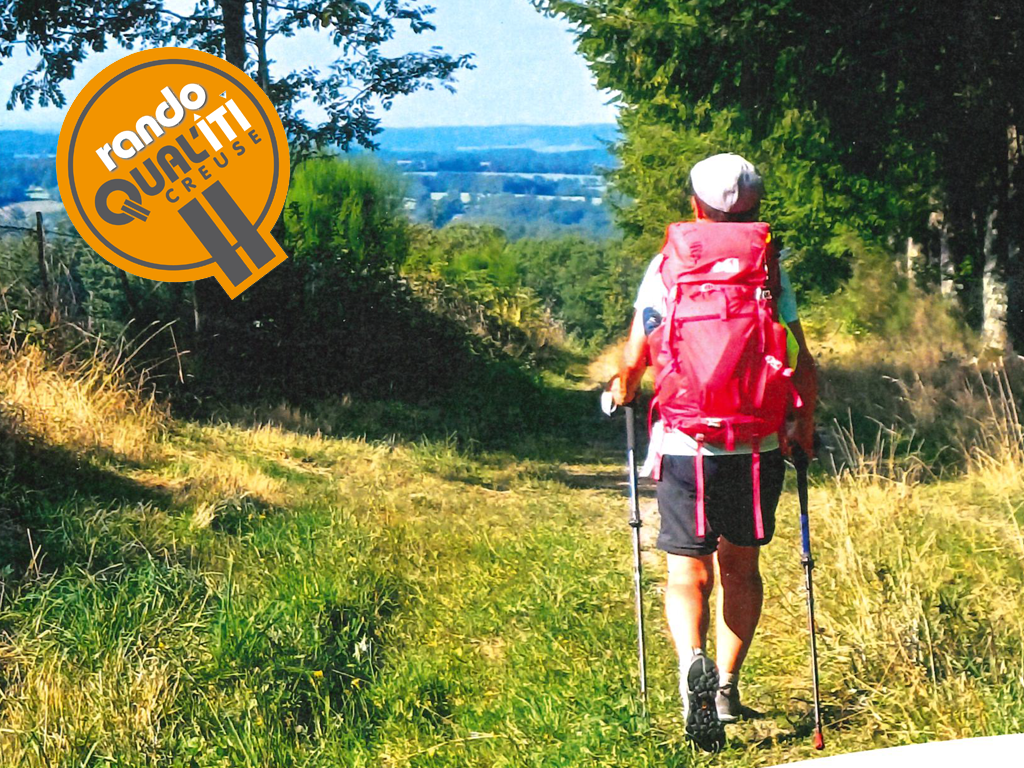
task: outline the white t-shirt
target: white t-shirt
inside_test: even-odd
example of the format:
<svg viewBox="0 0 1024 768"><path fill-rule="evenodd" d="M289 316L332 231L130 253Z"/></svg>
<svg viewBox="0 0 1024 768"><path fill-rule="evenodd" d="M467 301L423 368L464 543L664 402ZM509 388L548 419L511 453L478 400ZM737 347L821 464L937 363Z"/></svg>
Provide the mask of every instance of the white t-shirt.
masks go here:
<svg viewBox="0 0 1024 768"><path fill-rule="evenodd" d="M695 456L697 451L695 438L675 430L666 430L660 420L652 425L651 438L646 459L639 476L650 476L659 457L666 455ZM664 318L668 311L668 291L661 277L660 270L665 255L659 253L651 262L640 285L634 307L642 318L644 310L651 308ZM778 301L779 315L782 321L788 324L798 320L795 297L789 276L780 263L781 294ZM704 444L703 455L750 454L753 448L748 444L737 443L732 451L716 446ZM762 452L778 449L778 441L775 434L762 439L760 448ZM788 250L784 248L780 254L780 260L788 256Z"/></svg>

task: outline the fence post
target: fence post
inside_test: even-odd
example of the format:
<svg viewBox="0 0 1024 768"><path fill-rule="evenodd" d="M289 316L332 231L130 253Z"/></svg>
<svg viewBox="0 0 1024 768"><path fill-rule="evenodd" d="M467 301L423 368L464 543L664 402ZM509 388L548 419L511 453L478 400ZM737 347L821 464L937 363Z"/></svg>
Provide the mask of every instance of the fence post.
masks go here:
<svg viewBox="0 0 1024 768"><path fill-rule="evenodd" d="M51 322L55 319L54 316L56 312L56 303L52 288L48 267L45 256L45 231L43 225L43 220L42 213L38 211L35 213L36 221L36 228L38 252L38 257L45 300L51 316Z"/></svg>
<svg viewBox="0 0 1024 768"><path fill-rule="evenodd" d="M138 317L138 311L136 297L128 278L128 274L122 269L115 267L119 277L124 295L131 311L133 318Z"/></svg>

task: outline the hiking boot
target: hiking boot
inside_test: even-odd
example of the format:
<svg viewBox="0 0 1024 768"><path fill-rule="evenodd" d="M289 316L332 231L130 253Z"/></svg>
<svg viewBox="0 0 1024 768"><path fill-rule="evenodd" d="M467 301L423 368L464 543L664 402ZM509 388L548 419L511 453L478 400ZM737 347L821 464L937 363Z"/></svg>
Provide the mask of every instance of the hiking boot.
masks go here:
<svg viewBox="0 0 1024 768"><path fill-rule="evenodd" d="M724 728L719 718L716 703L716 698L719 686L719 678L715 664L701 652L695 652L685 677L680 686L684 704L685 733L702 749L709 752L717 752L724 746L725 738Z"/></svg>
<svg viewBox="0 0 1024 768"><path fill-rule="evenodd" d="M727 684L719 688L716 695L716 707L719 720L723 723L731 723L736 721L743 715L743 709L740 703L740 698L738 686L734 684Z"/></svg>

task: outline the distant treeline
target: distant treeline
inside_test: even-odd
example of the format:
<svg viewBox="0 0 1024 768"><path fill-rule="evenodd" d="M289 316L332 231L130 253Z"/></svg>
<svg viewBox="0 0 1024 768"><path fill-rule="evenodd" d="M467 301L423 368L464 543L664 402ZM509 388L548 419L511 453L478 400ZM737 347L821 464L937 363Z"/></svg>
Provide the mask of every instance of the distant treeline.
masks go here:
<svg viewBox="0 0 1024 768"><path fill-rule="evenodd" d="M59 198L54 157L17 157L0 150L0 205L27 200L27 189L32 186L42 187L55 199Z"/></svg>
<svg viewBox="0 0 1024 768"><path fill-rule="evenodd" d="M0 155L7 156L21 155L32 156L56 156L58 140L58 132L37 132L22 130L6 130L0 132Z"/></svg>
<svg viewBox="0 0 1024 768"><path fill-rule="evenodd" d="M427 152L378 152L375 156L404 174L407 182L406 195L413 203L410 209L415 220L440 227L456 220L499 226L512 239L527 237L551 237L570 232L592 238L613 237L617 231L605 199L608 193L602 172L615 166L615 159L605 148L574 151L537 151L530 149L489 149L476 151Z"/></svg>
<svg viewBox="0 0 1024 768"><path fill-rule="evenodd" d="M619 129L614 123L570 126L523 125L479 126L458 126L411 128L389 128L375 138L382 150L389 152L438 152L443 153L484 148L525 148L546 151L562 151L572 148L600 148L603 144L616 141L621 137Z"/></svg>
<svg viewBox="0 0 1024 768"><path fill-rule="evenodd" d="M552 173L581 175L594 174L598 168L615 166L615 158L605 149L535 151L531 149L505 149L495 148L469 151L435 152L406 152L384 151L376 153L383 161L395 163L405 171L479 172L484 171L510 173Z"/></svg>
<svg viewBox="0 0 1024 768"><path fill-rule="evenodd" d="M437 172L430 175L419 175L415 173L409 174L411 190L414 197L418 190L429 193L456 191L486 194L520 194L554 196L601 196L606 186L600 177L593 175L559 175L555 177L536 175L487 175L477 172Z"/></svg>
<svg viewBox="0 0 1024 768"><path fill-rule="evenodd" d="M452 223L484 224L500 228L510 240L517 240L523 238L548 238L572 235L593 239L616 237L617 232L607 204L595 205L588 196L584 201L565 198L547 199L533 195L520 197L510 194L497 194L492 196L474 197L465 203L460 192L452 191L439 200L433 200L427 195L418 197L412 212L416 220L439 228Z"/></svg>

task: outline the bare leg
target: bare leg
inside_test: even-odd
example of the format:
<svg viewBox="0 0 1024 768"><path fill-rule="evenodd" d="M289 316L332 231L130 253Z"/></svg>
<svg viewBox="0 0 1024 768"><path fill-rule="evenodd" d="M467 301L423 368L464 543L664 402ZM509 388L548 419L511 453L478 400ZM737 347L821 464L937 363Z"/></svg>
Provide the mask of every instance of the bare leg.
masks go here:
<svg viewBox="0 0 1024 768"><path fill-rule="evenodd" d="M665 601L667 619L680 661L688 660L693 648L704 648L710 621L709 598L714 586L714 555L695 557L667 554L668 580Z"/></svg>
<svg viewBox="0 0 1024 768"><path fill-rule="evenodd" d="M760 617L763 598L763 585L759 570L759 547L745 547L732 544L724 538L720 539L717 555L721 585L717 603L716 654L718 671L724 675L738 672L747 654Z"/></svg>
<svg viewBox="0 0 1024 768"><path fill-rule="evenodd" d="M709 600L714 584L714 555L691 557L668 555L668 587L666 591L666 613L680 662L679 686L684 705L685 732L702 750L717 751L724 743L724 728L717 714L716 698L719 686L719 677L715 666L705 654L693 655L694 648L703 651L707 636L710 620Z"/></svg>

